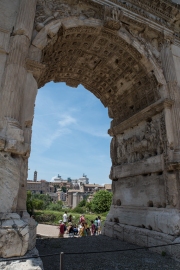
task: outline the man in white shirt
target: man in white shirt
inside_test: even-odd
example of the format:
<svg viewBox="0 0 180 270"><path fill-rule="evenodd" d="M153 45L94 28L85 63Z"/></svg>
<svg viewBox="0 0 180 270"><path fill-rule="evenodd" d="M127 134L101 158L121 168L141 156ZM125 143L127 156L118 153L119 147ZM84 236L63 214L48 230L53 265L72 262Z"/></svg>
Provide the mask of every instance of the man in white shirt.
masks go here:
<svg viewBox="0 0 180 270"><path fill-rule="evenodd" d="M65 213L63 215L63 223L66 225L68 217L66 210Z"/></svg>

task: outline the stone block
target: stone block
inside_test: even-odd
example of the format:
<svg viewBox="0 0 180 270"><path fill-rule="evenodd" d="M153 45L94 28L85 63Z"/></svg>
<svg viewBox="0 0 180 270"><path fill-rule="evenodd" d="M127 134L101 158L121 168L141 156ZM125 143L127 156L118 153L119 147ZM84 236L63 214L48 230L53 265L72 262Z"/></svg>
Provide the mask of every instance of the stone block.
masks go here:
<svg viewBox="0 0 180 270"><path fill-rule="evenodd" d="M5 0L1 0L0 3L1 16L0 20L0 24L3 29L7 29L7 30L11 31L14 25L16 20L20 1L18 0L9 1Z"/></svg>
<svg viewBox="0 0 180 270"><path fill-rule="evenodd" d="M136 227L132 227L127 225L125 226L124 227L124 241L126 241L133 244L136 244L136 233L135 235L136 231Z"/></svg>
<svg viewBox="0 0 180 270"><path fill-rule="evenodd" d="M29 40L26 36L20 35L16 35L18 36L12 36L10 39L9 57L8 58L7 64L16 64L21 66L25 66L25 61L27 57L29 48Z"/></svg>
<svg viewBox="0 0 180 270"><path fill-rule="evenodd" d="M27 73L27 76L25 85L23 95L24 96L23 98L22 117L22 126L27 128L32 126L33 119L34 115L34 108L35 100L37 93L38 86L36 81L31 73Z"/></svg>
<svg viewBox="0 0 180 270"><path fill-rule="evenodd" d="M51 26L48 26L47 32L49 37L52 38L56 35L60 28L62 24L61 21L57 20L59 21L54 21L54 22L49 25Z"/></svg>
<svg viewBox="0 0 180 270"><path fill-rule="evenodd" d="M26 259L26 257L38 256L39 254L36 248L34 248L34 249L26 253L27 254L23 257L20 257L19 260L13 261L14 260L7 262L2 262L1 258L0 260L0 269L9 270L43 270L43 264L40 258ZM16 258L17 260L17 257Z"/></svg>
<svg viewBox="0 0 180 270"><path fill-rule="evenodd" d="M106 235L110 237L114 237L114 228L113 227L114 223L112 222L106 222L103 228L102 229L102 234Z"/></svg>
<svg viewBox="0 0 180 270"><path fill-rule="evenodd" d="M0 236L0 257L7 258L15 256L23 256L27 252L29 239L29 231L27 223L26 223L22 220L16 216L14 220L14 215L9 214L9 215L8 219L1 219Z"/></svg>
<svg viewBox="0 0 180 270"><path fill-rule="evenodd" d="M17 121L20 117L20 109L22 104L22 100L23 96L22 95L24 87L27 74L27 73L24 67L14 64L9 64L5 69L3 85L2 86L2 92L1 97L3 100L2 106L0 108L0 114L2 117L5 116Z"/></svg>
<svg viewBox="0 0 180 270"><path fill-rule="evenodd" d="M124 225L120 224L116 225L114 225L114 237L120 239L122 241L124 241Z"/></svg>
<svg viewBox="0 0 180 270"><path fill-rule="evenodd" d="M129 177L133 176L146 174L150 173L159 172L163 171L164 167L164 165L163 156L161 155L157 156L155 156L142 161L137 162L135 163L125 164L113 167L113 178L122 178Z"/></svg>
<svg viewBox="0 0 180 270"><path fill-rule="evenodd" d="M6 60L7 60L7 55L3 53L0 52L0 82L2 85L2 80L4 72Z"/></svg>
<svg viewBox="0 0 180 270"><path fill-rule="evenodd" d="M150 248L149 250L153 252L162 253L162 251L166 252L166 254L171 255L171 246L166 246L166 245L170 244L174 241L175 237L165 234L152 231L149 231L148 236L148 246L161 246L163 247L158 247ZM164 244L165 246L163 246Z"/></svg>
<svg viewBox="0 0 180 270"><path fill-rule="evenodd" d="M22 216L22 220L27 224L28 224L29 233L29 237L28 250L32 250L35 247L36 243L36 235L37 227L38 223L31 217L30 216L27 212L28 211L24 211Z"/></svg>
<svg viewBox="0 0 180 270"><path fill-rule="evenodd" d="M28 57L32 60L40 62L42 53L42 50L32 45L31 45L29 50L29 54Z"/></svg>
<svg viewBox="0 0 180 270"><path fill-rule="evenodd" d="M19 10L16 23L14 30L14 34L17 35L22 35L27 36L30 41L31 39L31 37L34 23L34 19L35 15L36 7L37 0L32 0L30 1L28 0L24 0L20 2Z"/></svg>
<svg viewBox="0 0 180 270"><path fill-rule="evenodd" d="M14 212L16 211L18 194L19 186L19 182L21 171L21 164L22 160L21 157L12 157L11 154L3 151L1 151L0 154L0 212L3 213Z"/></svg>
<svg viewBox="0 0 180 270"><path fill-rule="evenodd" d="M159 203L158 207L162 207L163 205L166 201L164 185L164 177L163 175L159 175L154 173L154 174L149 175L145 176L141 175L119 179L118 181L114 181L114 191L113 198L114 204L118 205L117 204L119 199L121 201L121 205L128 206L143 206L147 207L148 206L148 202L152 200L155 207L155 203Z"/></svg>
<svg viewBox="0 0 180 270"><path fill-rule="evenodd" d="M147 246L148 244L148 231L145 229L137 228L135 232L135 241L137 245L142 246Z"/></svg>
<svg viewBox="0 0 180 270"><path fill-rule="evenodd" d="M147 207L117 206L111 206L110 211L107 216L107 220L110 221L110 220L114 221L114 218L118 218L120 223L132 226L139 227L151 228L153 231L160 232L171 235L176 235L176 236L180 234L180 211L176 209L159 208L151 207Z"/></svg>
<svg viewBox="0 0 180 270"><path fill-rule="evenodd" d="M0 52L5 53L5 54L8 53L9 47L9 43L10 35L9 31L0 28Z"/></svg>
<svg viewBox="0 0 180 270"><path fill-rule="evenodd" d="M43 28L36 36L33 41L32 44L33 45L41 50L43 50L45 46L46 46L48 42L48 38L47 36L48 32L46 28Z"/></svg>

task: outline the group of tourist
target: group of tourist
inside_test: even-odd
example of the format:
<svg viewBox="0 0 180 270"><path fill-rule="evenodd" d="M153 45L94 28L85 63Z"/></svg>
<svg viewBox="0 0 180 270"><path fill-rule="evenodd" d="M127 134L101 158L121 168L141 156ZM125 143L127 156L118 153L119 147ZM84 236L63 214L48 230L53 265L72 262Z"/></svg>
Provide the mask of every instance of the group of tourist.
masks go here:
<svg viewBox="0 0 180 270"><path fill-rule="evenodd" d="M63 215L63 220L60 220L59 223L59 236L60 238L64 237L64 235L65 233L69 235L69 237L73 237L76 235L80 237L87 236L96 235L101 234L101 217L99 216L89 222L86 220L84 215L80 215L79 221L77 225L73 222L73 218L72 215L69 215L69 217L66 211L65 212Z"/></svg>

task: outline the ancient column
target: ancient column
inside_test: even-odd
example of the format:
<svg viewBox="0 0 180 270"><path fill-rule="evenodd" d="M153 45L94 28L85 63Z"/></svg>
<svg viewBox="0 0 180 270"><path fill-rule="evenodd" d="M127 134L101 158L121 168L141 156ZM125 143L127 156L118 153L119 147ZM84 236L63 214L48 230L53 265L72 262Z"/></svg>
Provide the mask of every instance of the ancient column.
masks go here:
<svg viewBox="0 0 180 270"><path fill-rule="evenodd" d="M161 55L162 62L163 66L163 69L167 83L167 85L169 92L169 96L172 101L173 99L172 111L171 109L172 115L173 132L174 140L173 149L174 153L173 155L172 162L180 162L180 109L179 111L180 105L180 80L178 79L179 75L178 76L179 69L178 65L180 55L179 49L178 47L171 44L170 40L166 40L162 46Z"/></svg>
<svg viewBox="0 0 180 270"><path fill-rule="evenodd" d="M34 102L37 91L37 84L32 75L27 72L26 65L33 27L37 0L20 0L14 1L17 5L8 38L9 37L7 54L8 54L3 70L0 92L0 181L0 218L1 224L0 231L0 235L2 235L0 249L0 257L23 256L29 250L35 246L35 222L31 222L30 218L26 211L26 191L27 169L27 160L30 150L31 130L33 115ZM3 1L0 4L0 9L4 7L6 13L8 8L13 9L12 1Z"/></svg>

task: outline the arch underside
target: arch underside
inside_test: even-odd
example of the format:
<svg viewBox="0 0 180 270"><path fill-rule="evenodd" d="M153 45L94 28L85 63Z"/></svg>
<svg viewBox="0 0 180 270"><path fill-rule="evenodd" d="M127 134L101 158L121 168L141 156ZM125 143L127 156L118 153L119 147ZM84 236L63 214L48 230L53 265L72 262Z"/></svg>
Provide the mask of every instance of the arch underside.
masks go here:
<svg viewBox="0 0 180 270"><path fill-rule="evenodd" d="M81 84L99 98L105 107L109 107L109 117L123 121L156 101L160 98L157 81L153 71L148 72L146 68L141 62L142 56L133 46L129 44L114 32L102 27L97 27L79 26L67 29L61 27L58 33L44 49L41 63L46 67L43 71L38 81L39 88L49 81L60 82L66 82L69 86L76 87Z"/></svg>

